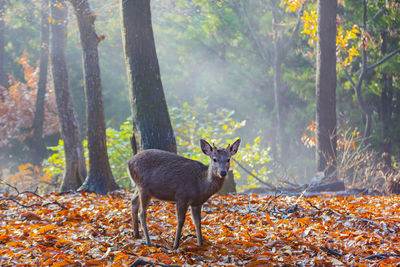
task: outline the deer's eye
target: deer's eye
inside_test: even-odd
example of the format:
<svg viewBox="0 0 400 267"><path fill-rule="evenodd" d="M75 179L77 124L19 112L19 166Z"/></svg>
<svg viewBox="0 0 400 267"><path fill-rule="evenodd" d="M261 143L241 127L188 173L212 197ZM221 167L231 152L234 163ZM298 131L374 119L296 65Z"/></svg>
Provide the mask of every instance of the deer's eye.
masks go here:
<svg viewBox="0 0 400 267"><path fill-rule="evenodd" d="M212 159L214 160L212 161L217 162L217 159L215 158Z"/></svg>

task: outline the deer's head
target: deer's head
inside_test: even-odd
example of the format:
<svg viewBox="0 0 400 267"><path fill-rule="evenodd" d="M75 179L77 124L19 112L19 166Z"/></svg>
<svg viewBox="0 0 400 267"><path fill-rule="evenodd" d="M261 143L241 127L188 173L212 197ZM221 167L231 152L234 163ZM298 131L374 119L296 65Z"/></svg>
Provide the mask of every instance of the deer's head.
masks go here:
<svg viewBox="0 0 400 267"><path fill-rule="evenodd" d="M241 140L239 139L235 141L231 146L230 144L225 148L217 148L214 144L212 146L206 141L201 138L200 143L203 153L210 157L211 161L209 167L212 171L214 175L222 179L225 178L228 173L230 165L230 158L237 153Z"/></svg>

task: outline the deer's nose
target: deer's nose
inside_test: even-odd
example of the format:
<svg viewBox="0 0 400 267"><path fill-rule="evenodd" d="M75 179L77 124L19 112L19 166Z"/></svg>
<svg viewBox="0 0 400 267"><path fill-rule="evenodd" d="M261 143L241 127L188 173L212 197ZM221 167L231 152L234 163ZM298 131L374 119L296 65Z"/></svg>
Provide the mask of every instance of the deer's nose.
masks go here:
<svg viewBox="0 0 400 267"><path fill-rule="evenodd" d="M227 172L225 171L221 171L220 174L222 177L226 176L227 174Z"/></svg>

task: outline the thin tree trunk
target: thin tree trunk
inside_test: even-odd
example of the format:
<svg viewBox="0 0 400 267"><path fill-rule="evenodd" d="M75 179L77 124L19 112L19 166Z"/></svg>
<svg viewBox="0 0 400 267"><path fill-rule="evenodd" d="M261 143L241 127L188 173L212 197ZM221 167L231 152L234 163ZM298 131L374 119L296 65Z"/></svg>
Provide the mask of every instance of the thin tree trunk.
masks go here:
<svg viewBox="0 0 400 267"><path fill-rule="evenodd" d="M140 132L142 148L145 149L155 148L177 153L176 142L169 115L163 89L155 46L151 19L150 0L121 0L122 24L122 32L129 85L131 94L131 100L132 112L134 119Z"/></svg>
<svg viewBox="0 0 400 267"><path fill-rule="evenodd" d="M385 163L386 167L391 167L391 157L392 137L391 135L393 122L392 121L392 115L393 105L392 101L393 97L393 78L391 74L387 73L383 73L382 77L382 81L381 106L380 110L381 112L381 117L383 128L383 142L382 146L383 150L383 159ZM382 55L386 55L387 51L387 46L388 42L387 37L388 37L386 31L381 34L382 39L381 52Z"/></svg>
<svg viewBox="0 0 400 267"><path fill-rule="evenodd" d="M288 159L290 145L289 147L288 137L285 132L285 128L286 122L285 118L286 112L283 105L284 96L282 84L282 65L287 53L290 49L294 40L297 36L301 21L301 17L305 6L305 2L299 11L297 22L293 30L289 36L285 35L284 31L280 30L277 26L281 23L279 17L280 13L278 11L280 8L279 1L275 0L271 1L272 13L273 20L272 21L272 26L274 35L273 42L274 51L272 57L262 42L263 38L258 35L255 28L254 28L246 8L244 0L241 0L241 9L245 18L251 34L256 44L258 49L264 60L267 66L272 66L274 71L273 79L274 99L275 106L274 109L277 128L275 138L276 142L272 145L272 152L282 163L286 163Z"/></svg>
<svg viewBox="0 0 400 267"><path fill-rule="evenodd" d="M282 64L281 51L279 38L280 37L276 36L274 47L275 52L273 65L274 69L273 79L274 83L273 85L274 89L275 105L275 109L277 125L277 139L279 146L279 150L278 157L282 163L285 159L286 161L285 153L288 149L288 143L285 137L285 130L284 132L285 123L282 119L283 113L282 100L283 96L282 91L282 85L281 72Z"/></svg>
<svg viewBox="0 0 400 267"><path fill-rule="evenodd" d="M44 108L45 96L47 84L48 63L49 55L49 25L48 21L49 15L49 0L42 0L41 5L41 37L40 56L39 77L37 94L36 99L36 106L34 119L33 126L34 133L32 141L32 159L34 164L40 166L45 153L45 149L42 137L43 133L44 113Z"/></svg>
<svg viewBox="0 0 400 267"><path fill-rule="evenodd" d="M317 112L316 110L317 132L317 145L316 149L317 171L326 171L326 175L330 175L336 171L336 85L336 24L337 0L319 0L317 6L318 26L317 57L316 90Z"/></svg>
<svg viewBox="0 0 400 267"><path fill-rule="evenodd" d="M84 75L86 101L87 129L89 156L89 174L81 188L86 191L103 194L118 189L118 185L114 179L110 167L106 144L106 133L103 104L102 95L102 89L99 62L98 49L98 45L104 36L98 36L95 29L94 23L96 16L91 10L87 0L70 0L74 8L78 23L80 34L80 38L83 51Z"/></svg>
<svg viewBox="0 0 400 267"><path fill-rule="evenodd" d="M51 18L56 22L51 25L51 39L50 50L56 100L61 130L61 135L64 141L65 159L65 167L63 181L61 187L61 191L76 190L81 186L87 174L84 156L84 152L81 139L77 117L73 105L68 83L68 76L65 52L67 36L66 32L67 16L67 7L64 0L51 0Z"/></svg>
<svg viewBox="0 0 400 267"><path fill-rule="evenodd" d="M361 88L363 80L365 83L365 78L367 74L367 56L366 45L367 39L366 41L366 36L364 33L362 43L363 50L362 53L362 76L360 81L360 85L358 88L357 95L360 105L365 113L366 117L365 129L364 134L364 142L368 142L367 141L370 136L372 127L371 128L372 122L372 109L364 102L361 93ZM365 33L367 30L367 0L363 0L363 29Z"/></svg>
<svg viewBox="0 0 400 267"><path fill-rule="evenodd" d="M3 97L3 90L8 87L7 76L5 70L4 71L5 51L4 47L5 45L5 23L4 19L5 11L5 0L0 0L0 99L4 98Z"/></svg>

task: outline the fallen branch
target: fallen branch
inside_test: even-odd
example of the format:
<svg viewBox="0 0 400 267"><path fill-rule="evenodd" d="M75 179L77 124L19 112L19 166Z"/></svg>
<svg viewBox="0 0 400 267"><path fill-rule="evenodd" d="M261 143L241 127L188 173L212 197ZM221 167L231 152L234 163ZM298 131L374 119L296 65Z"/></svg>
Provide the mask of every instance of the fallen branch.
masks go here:
<svg viewBox="0 0 400 267"><path fill-rule="evenodd" d="M0 198L0 201L11 201L22 207L27 208L33 207L37 206L44 207L51 205L57 205L62 209L67 209L66 207L57 201L54 201L46 203L41 204L37 203L26 205L21 203L17 200L16 199L19 195L24 194L31 194L41 199L43 199L43 197L36 193L38 188L36 188L34 192L30 191L26 191L20 192L17 187L14 186L0 179L0 182L14 189L17 193L17 195L14 195L9 197L3 198L5 197Z"/></svg>
<svg viewBox="0 0 400 267"><path fill-rule="evenodd" d="M339 257L344 257L344 255L336 251L325 246L321 246L320 249L328 253L329 254Z"/></svg>
<svg viewBox="0 0 400 267"><path fill-rule="evenodd" d="M368 260L377 258L378 259L386 259L391 257L400 258L400 254L394 254L384 253L382 254L377 254L369 256L364 258L364 260Z"/></svg>
<svg viewBox="0 0 400 267"><path fill-rule="evenodd" d="M4 198L0 199L0 201L4 201L2 200L8 201L6 200L11 201L22 207L27 208L38 206L41 207L45 207L51 205L57 205L62 209L67 209L66 207L57 201L54 201L41 204L37 203L35 203L28 205L23 204L16 200L15 197L7 197L9 198Z"/></svg>
<svg viewBox="0 0 400 267"><path fill-rule="evenodd" d="M170 267L180 267L180 265L168 265L157 263L151 262L141 259L136 259L130 266L130 267L143 266L150 265L148 266L153 266Z"/></svg>
<svg viewBox="0 0 400 267"><path fill-rule="evenodd" d="M314 205L309 201L306 202L312 207L318 210L318 211L323 212L327 211L335 214L335 215L343 217L347 219L356 219L362 222L375 226L380 226L380 224L370 220L363 218L358 217L356 216L348 215L344 215L330 208L325 208L321 209Z"/></svg>

